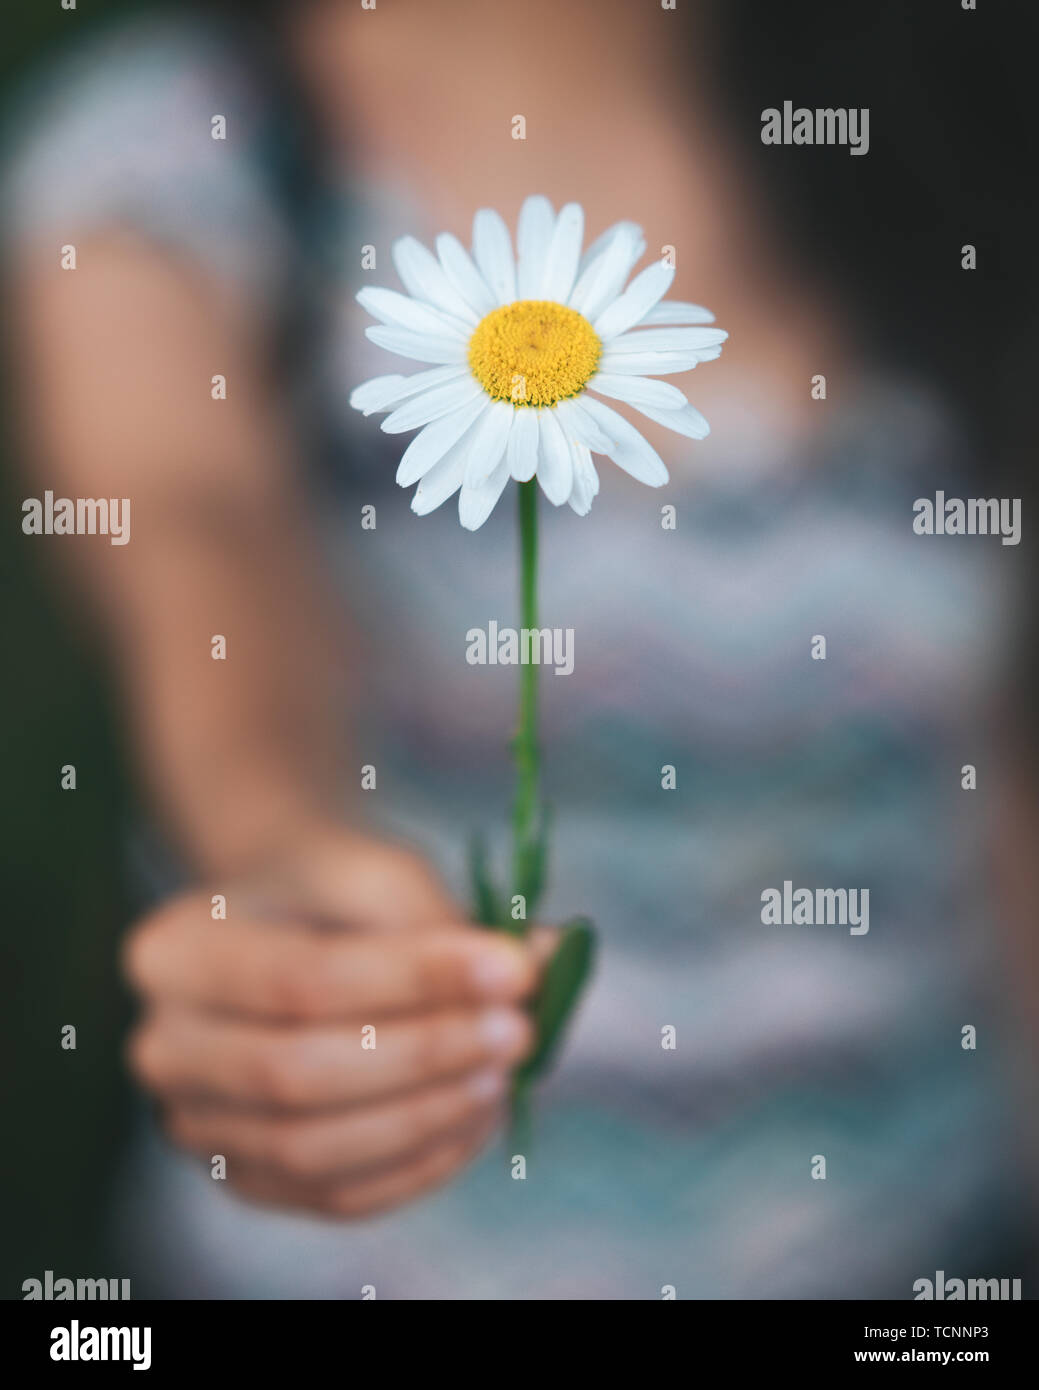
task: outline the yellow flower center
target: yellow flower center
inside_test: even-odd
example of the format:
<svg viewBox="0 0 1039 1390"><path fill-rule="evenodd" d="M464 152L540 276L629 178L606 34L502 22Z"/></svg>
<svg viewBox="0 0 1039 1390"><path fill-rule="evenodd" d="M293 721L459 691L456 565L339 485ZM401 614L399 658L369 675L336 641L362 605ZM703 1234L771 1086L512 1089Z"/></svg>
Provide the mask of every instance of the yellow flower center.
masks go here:
<svg viewBox="0 0 1039 1390"><path fill-rule="evenodd" d="M545 406L578 394L597 369L603 346L589 322L579 312L553 301L524 300L501 306L485 316L475 329L468 344L468 361L475 377L491 397L518 405Z"/></svg>

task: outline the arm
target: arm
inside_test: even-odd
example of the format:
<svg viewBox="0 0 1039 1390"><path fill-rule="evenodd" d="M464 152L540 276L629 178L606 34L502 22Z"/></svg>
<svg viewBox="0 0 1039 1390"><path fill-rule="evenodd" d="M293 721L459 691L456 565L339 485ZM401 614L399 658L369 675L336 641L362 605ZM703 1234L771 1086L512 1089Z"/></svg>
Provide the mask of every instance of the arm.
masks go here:
<svg viewBox="0 0 1039 1390"><path fill-rule="evenodd" d="M171 1135L203 1156L226 1154L231 1182L257 1199L353 1216L402 1201L451 1176L471 1157L497 1119L510 1068L531 1044L523 1005L535 971L524 948L470 927L421 858L343 828L334 812L344 779L339 737L343 676L332 657L349 649L331 621L290 468L292 455L263 352L263 325L251 311L145 246L113 237L81 246L79 270L25 262L16 292L17 356L32 490L60 495L131 498L131 540L115 547L102 537L40 539L80 591L117 667L144 783L176 839L210 886L178 897L135 928L127 942L126 967L146 1006L130 1049L135 1072L162 1100ZM228 894L228 920L210 919L209 892ZM210 377L227 377L227 401L210 400ZM214 633L227 637L227 661L209 655ZM377 1047L363 1048L363 1028L375 1024Z"/></svg>
<svg viewBox="0 0 1039 1390"><path fill-rule="evenodd" d="M23 266L15 296L17 349L28 450L37 493L50 486L56 495L130 498L131 542L114 547L101 538L41 539L85 598L116 663L146 788L176 839L198 869L218 873L252 861L332 809L344 782L336 716L343 706L344 682L335 655L348 649L344 634L335 633L289 470L292 456L263 354L264 326L245 304L215 298L211 286L144 245L114 237L82 246L76 271L30 262ZM227 400L210 399L210 378L217 372L228 378ZM211 637L227 637L228 659L212 660Z"/></svg>

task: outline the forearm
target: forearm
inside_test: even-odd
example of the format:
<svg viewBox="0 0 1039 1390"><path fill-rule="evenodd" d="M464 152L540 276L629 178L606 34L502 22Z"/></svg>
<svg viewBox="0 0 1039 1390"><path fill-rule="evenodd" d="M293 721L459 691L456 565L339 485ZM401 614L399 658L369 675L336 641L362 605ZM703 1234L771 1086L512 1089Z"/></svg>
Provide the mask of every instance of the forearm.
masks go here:
<svg viewBox="0 0 1039 1390"><path fill-rule="evenodd" d="M308 823L338 809L344 786L342 732L346 725L344 678L339 656L346 644L335 630L299 524L265 511L240 509L226 516L201 515L162 527L142 543L122 599L106 605L114 654L145 788L178 844L201 871L218 872L261 861L272 846L303 832Z"/></svg>
<svg viewBox="0 0 1039 1390"><path fill-rule="evenodd" d="M83 268L63 278L29 257L12 286L21 376L20 408L28 486L74 496L128 498L132 528L127 543L114 547L98 536L49 540L48 556L86 600L121 681L124 715L136 748L141 780L175 840L196 867L215 872L263 857L269 845L334 804L342 787L339 733L346 725L339 661L348 645L335 634L297 477L296 449L265 354L265 321L148 245L116 234L93 243ZM208 391L211 362L230 383L227 398L215 402Z"/></svg>

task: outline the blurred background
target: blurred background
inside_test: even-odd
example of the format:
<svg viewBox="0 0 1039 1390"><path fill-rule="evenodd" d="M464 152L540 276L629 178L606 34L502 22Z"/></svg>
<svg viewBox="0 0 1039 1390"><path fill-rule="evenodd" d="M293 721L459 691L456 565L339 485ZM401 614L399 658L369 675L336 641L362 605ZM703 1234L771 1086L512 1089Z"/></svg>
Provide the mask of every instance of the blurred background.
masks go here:
<svg viewBox="0 0 1039 1390"><path fill-rule="evenodd" d="M1034 144L1025 102L1036 26L1014 33L993 7L723 3L541 2L524 7L380 2L375 10L312 0L300 5L38 5L10 19L3 61L5 274L2 615L10 659L0 690L3 943L5 1297L42 1271L132 1278L135 1296L343 1298L374 1282L382 1298L652 1298L671 1283L682 1297L907 1298L918 1277L1026 1277L1035 1270L1036 816L1031 428L1036 316ZM117 945L135 914L208 868L165 814L166 720L150 718L146 677L152 616L192 601L154 520L179 507L228 585L252 583L247 559L235 570L236 489L254 476L234 409L215 426L207 383L223 362L199 351L199 397L175 396L184 455L164 446L165 405L122 384L126 305L168 273L212 306L214 342L250 343L255 399L275 423L292 507L354 679L349 739L380 772L370 825L419 846L462 894L467 831L505 824L513 672L465 666L464 631L515 613L514 523L507 497L480 533L462 534L452 504L421 520L392 482L400 445L346 408L353 384L399 366L364 340L358 288L396 282L388 247L397 235L467 234L475 207L496 206L511 225L527 193L583 202L590 238L621 217L645 224L649 249L677 248L676 297L708 305L731 335L722 358L680 383L713 426L704 444L653 434L673 481L652 493L603 463L603 488L588 519L543 508L542 621L576 629L575 675L543 681L547 790L557 812L549 918L587 911L603 932L603 965L543 1106L540 1181L502 1185L497 1154L419 1206L352 1228L248 1208L164 1143L119 1056L132 1005L118 981ZM21 500L44 492L115 496L116 478L142 529L127 547L22 535ZM784 882L870 889L870 932L762 926L760 892ZM1023 498L1023 543L914 535L912 504L934 494ZM761 145L761 111L794 105L870 109L870 151ZM109 271L63 309L59 248L104 246ZM160 364L180 320L135 324L137 348ZM203 709L212 691L187 671L171 708ZM324 642L317 612L300 599L286 630ZM257 682L293 661L277 645L257 665ZM120 246L148 273L121 283ZM661 504L677 506L678 530L660 529ZM377 505L378 529L361 533L363 505ZM809 659L813 635L827 635L827 661ZM228 141L211 139L213 114L227 115ZM74 1053L58 1045L65 1023L79 1029ZM826 1182L808 1177L815 1154L827 1155ZM662 765L677 767L677 790L661 791ZM665 1024L678 1029L678 1051L659 1048ZM964 764L978 767L978 790L960 787ZM199 630L223 630L202 603Z"/></svg>

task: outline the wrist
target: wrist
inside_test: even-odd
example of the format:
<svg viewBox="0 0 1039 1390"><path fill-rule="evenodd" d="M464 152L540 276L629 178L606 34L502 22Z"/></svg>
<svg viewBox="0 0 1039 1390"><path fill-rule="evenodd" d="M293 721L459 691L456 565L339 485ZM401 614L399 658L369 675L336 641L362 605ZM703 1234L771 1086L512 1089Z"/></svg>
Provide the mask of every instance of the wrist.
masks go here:
<svg viewBox="0 0 1039 1390"><path fill-rule="evenodd" d="M204 877L265 878L288 870L314 853L315 848L336 839L342 844L346 832L330 810L308 801L273 798L270 794L257 791L255 795L240 799L234 807L214 807L204 821L195 823L190 836L189 849L196 868Z"/></svg>

